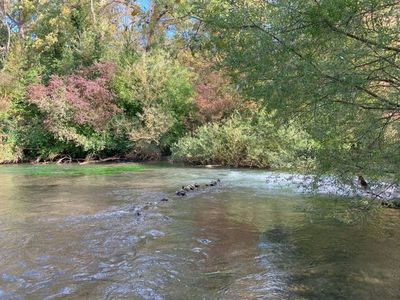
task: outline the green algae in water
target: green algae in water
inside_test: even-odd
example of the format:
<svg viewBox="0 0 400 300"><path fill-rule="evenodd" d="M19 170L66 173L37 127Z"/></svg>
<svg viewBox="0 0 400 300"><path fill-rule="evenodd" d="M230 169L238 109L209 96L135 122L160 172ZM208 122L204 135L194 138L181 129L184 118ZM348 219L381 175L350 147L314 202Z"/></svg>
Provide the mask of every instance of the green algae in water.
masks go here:
<svg viewBox="0 0 400 300"><path fill-rule="evenodd" d="M50 176L93 176L98 175L102 176L113 175L128 172L137 172L145 170L144 166L133 164L120 164L98 165L57 165L53 164L51 165L28 165L8 166L4 166L0 167L0 173L7 174L27 175Z"/></svg>

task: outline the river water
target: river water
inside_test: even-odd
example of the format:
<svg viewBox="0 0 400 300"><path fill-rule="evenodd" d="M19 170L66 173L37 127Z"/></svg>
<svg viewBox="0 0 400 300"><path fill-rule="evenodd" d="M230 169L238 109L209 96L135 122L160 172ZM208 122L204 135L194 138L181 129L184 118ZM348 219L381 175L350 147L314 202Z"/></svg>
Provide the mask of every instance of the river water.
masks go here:
<svg viewBox="0 0 400 300"><path fill-rule="evenodd" d="M263 171L191 168L151 165L145 165L143 170L130 171L126 168L116 172L87 172L79 173L57 172L57 168L70 168L64 166L52 167L51 172L38 172L47 166L0 166L0 299L400 299L400 210L384 209L367 209L354 200L324 195L303 194L300 188L288 181L288 175ZM183 197L174 196L174 192L182 185L196 182L203 186ZM221 185L205 188L204 184L215 178L221 178ZM169 202L159 202L164 197L168 197ZM111 164L108 168L119 167Z"/></svg>

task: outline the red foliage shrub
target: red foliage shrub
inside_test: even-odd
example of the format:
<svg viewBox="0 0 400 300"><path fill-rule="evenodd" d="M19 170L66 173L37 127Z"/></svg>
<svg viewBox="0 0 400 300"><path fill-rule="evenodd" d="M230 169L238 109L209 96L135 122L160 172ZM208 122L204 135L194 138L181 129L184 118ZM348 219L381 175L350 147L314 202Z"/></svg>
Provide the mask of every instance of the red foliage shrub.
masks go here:
<svg viewBox="0 0 400 300"><path fill-rule="evenodd" d="M227 86L229 86L229 82L218 72L210 72L201 77L196 87L197 94L196 101L196 105L203 120L204 121L217 121L228 115L235 107L237 103L237 99L235 97L235 93L227 90Z"/></svg>
<svg viewBox="0 0 400 300"><path fill-rule="evenodd" d="M46 123L49 125L55 121L63 121L72 122L81 125L89 125L96 129L102 129L113 116L121 111L115 104L113 95L110 90L110 84L116 67L111 63L107 62L105 63L98 63L66 77L52 76L47 86L42 84L30 86L28 90L29 94L28 101L38 106L39 109L47 115Z"/></svg>

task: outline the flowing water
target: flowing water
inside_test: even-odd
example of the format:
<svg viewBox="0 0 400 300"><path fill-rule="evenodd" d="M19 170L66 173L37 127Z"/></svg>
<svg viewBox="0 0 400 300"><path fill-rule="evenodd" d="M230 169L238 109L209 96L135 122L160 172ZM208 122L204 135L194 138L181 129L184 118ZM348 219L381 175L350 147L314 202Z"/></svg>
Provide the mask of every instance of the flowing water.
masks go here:
<svg viewBox="0 0 400 300"><path fill-rule="evenodd" d="M369 210L350 199L304 194L299 187L287 181L288 175L262 171L191 168L150 165L130 165L111 165L99 170L89 165L77 173L78 166L0 166L0 299L400 299L400 210L383 209ZM173 195L182 184L201 183L201 188L181 198ZM205 188L204 184L215 178L221 178L221 185ZM164 197L170 198L168 202L159 202Z"/></svg>

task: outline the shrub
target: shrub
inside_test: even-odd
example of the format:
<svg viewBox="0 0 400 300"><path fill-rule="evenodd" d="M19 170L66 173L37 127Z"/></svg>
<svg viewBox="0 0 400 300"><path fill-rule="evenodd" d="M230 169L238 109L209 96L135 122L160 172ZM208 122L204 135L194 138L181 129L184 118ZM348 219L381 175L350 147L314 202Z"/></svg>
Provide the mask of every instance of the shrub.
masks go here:
<svg viewBox="0 0 400 300"><path fill-rule="evenodd" d="M196 106L199 112L199 118L202 122L219 121L233 112L235 107L237 107L239 101L239 97L236 92L231 89L231 84L220 72L207 70L209 71L200 75L196 87Z"/></svg>
<svg viewBox="0 0 400 300"><path fill-rule="evenodd" d="M176 60L169 58L167 54L160 52L161 53L144 54L133 62L129 62L121 67L114 81L114 90L118 98L118 102L125 110L134 114L142 111L143 107L156 106L160 107L171 112L177 120L186 115L193 107L193 101L194 91L190 80L193 75L184 67L179 64Z"/></svg>
<svg viewBox="0 0 400 300"><path fill-rule="evenodd" d="M296 168L312 163L313 150L316 146L306 133L293 124L278 127L274 126L271 116L262 110L260 111L251 118L244 118L238 114L234 115L222 124L213 123L200 127L193 136L187 136L181 139L173 148L173 156L175 160L180 160L194 164L217 164L227 166L240 167L279 168Z"/></svg>
<svg viewBox="0 0 400 300"><path fill-rule="evenodd" d="M28 101L37 107L39 111L43 116L43 126L48 132L52 133L55 139L67 143L72 143L78 147L82 147L86 151L90 151L97 152L105 149L106 143L104 138L107 134L105 131L108 123L121 111L114 102L114 96L110 91L110 87L114 66L112 63L99 63L69 76L64 77L52 76L49 81L48 85L39 84L28 87L29 94Z"/></svg>
<svg viewBox="0 0 400 300"><path fill-rule="evenodd" d="M143 113L139 115L139 119L134 129L129 134L130 139L134 144L134 149L131 155L135 153L135 158L142 159L154 159L159 158L161 154L160 149L166 146L165 136L173 125L173 118L168 113L154 107L145 107Z"/></svg>
<svg viewBox="0 0 400 300"><path fill-rule="evenodd" d="M0 164L9 163L13 163L20 162L22 159L22 154L19 148L16 147L13 143L9 142L7 142L6 137L7 136L2 136L0 133Z"/></svg>
<svg viewBox="0 0 400 300"><path fill-rule="evenodd" d="M168 152L170 146L186 133L185 122L194 109L194 89L191 82L193 75L189 70L163 52L145 53L138 58L124 61L118 71L114 81L113 88L117 98L118 104L123 110L127 120L131 120L132 126L129 135L134 147L132 151L147 158L150 148L151 156L159 156L162 151Z"/></svg>
<svg viewBox="0 0 400 300"><path fill-rule="evenodd" d="M9 57L9 61L5 67L0 73L0 163L5 163L18 162L24 159L25 135L21 135L22 132L29 134L28 128L30 128L35 121L35 117L31 114L31 110L25 101L26 93L26 85L37 81L37 76L38 68L33 67L28 70L24 70L22 66L24 62L24 56L17 52Z"/></svg>

